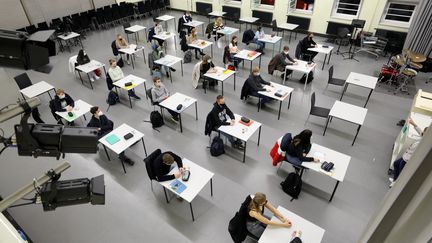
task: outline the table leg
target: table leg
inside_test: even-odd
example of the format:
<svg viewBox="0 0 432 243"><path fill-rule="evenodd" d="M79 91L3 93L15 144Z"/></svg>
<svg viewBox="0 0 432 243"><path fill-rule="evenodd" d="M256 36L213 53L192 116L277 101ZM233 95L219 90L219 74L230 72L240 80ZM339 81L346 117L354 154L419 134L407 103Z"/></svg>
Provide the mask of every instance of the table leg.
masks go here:
<svg viewBox="0 0 432 243"><path fill-rule="evenodd" d="M138 41L139 37L138 32L135 32L136 44L137 45L138 45Z"/></svg>
<svg viewBox="0 0 432 243"><path fill-rule="evenodd" d="M144 48L142 48L143 58L145 65L146 63L145 52Z"/></svg>
<svg viewBox="0 0 432 243"><path fill-rule="evenodd" d="M324 70L324 66L327 58L327 54L325 54L325 56L322 67L322 70Z"/></svg>
<svg viewBox="0 0 432 243"><path fill-rule="evenodd" d="M333 198L337 188L339 184L339 181L337 181L333 191L329 200L329 202L331 202Z"/></svg>
<svg viewBox="0 0 432 243"><path fill-rule="evenodd" d="M127 173L125 167L124 162L122 159L121 162L125 175Z"/></svg>
<svg viewBox="0 0 432 243"><path fill-rule="evenodd" d="M171 84L173 82L172 79L172 74L170 66L169 68L168 66L170 77Z"/></svg>
<svg viewBox="0 0 432 243"><path fill-rule="evenodd" d="M235 92L236 80L236 73L234 73L234 90Z"/></svg>
<svg viewBox="0 0 432 243"><path fill-rule="evenodd" d="M211 44L211 54L213 58L213 44Z"/></svg>
<svg viewBox="0 0 432 243"><path fill-rule="evenodd" d="M352 143L352 147L353 146L358 135L359 131L361 127L361 125L359 125L357 129L356 134Z"/></svg>
<svg viewBox="0 0 432 243"><path fill-rule="evenodd" d="M106 155L109 161L110 161L110 159L107 149L105 145L103 145Z"/></svg>
<svg viewBox="0 0 432 243"><path fill-rule="evenodd" d="M272 52L272 58L274 56L275 44L276 43L273 43Z"/></svg>
<svg viewBox="0 0 432 243"><path fill-rule="evenodd" d="M147 90L145 81L143 84L145 89L146 99L148 99Z"/></svg>
<svg viewBox="0 0 432 243"><path fill-rule="evenodd" d="M278 114L278 121L280 119L280 115L281 111L282 101L280 101L279 109Z"/></svg>
<svg viewBox="0 0 432 243"><path fill-rule="evenodd" d="M308 78L309 73L306 73L306 78L304 86L304 91L306 89Z"/></svg>
<svg viewBox="0 0 432 243"><path fill-rule="evenodd" d="M330 118L332 117L330 116L328 116L325 127L323 134L323 136L325 136L326 130L328 126Z"/></svg>
<svg viewBox="0 0 432 243"><path fill-rule="evenodd" d="M130 43L129 36L128 32L127 34L126 32L127 42Z"/></svg>
<svg viewBox="0 0 432 243"><path fill-rule="evenodd" d="M365 108L368 102L373 91L373 89L371 89L368 96L365 104L364 107Z"/></svg>
<svg viewBox="0 0 432 243"><path fill-rule="evenodd" d="M261 68L261 59L262 55L260 55L259 64L259 68Z"/></svg>
<svg viewBox="0 0 432 243"><path fill-rule="evenodd" d="M191 202L188 204L190 205L190 209L193 222L194 221L195 221L193 210Z"/></svg>
<svg viewBox="0 0 432 243"><path fill-rule="evenodd" d="M252 71L253 61L250 61L250 71L252 74Z"/></svg>
<svg viewBox="0 0 432 243"><path fill-rule="evenodd" d="M165 198L168 205L169 203L168 197L167 194L166 189L167 188L163 187Z"/></svg>
<svg viewBox="0 0 432 243"><path fill-rule="evenodd" d="M259 112L261 107L261 99L262 98L258 97L259 101L258 105L258 109L257 112Z"/></svg>
<svg viewBox="0 0 432 243"><path fill-rule="evenodd" d="M52 97L49 91L47 92L50 98L51 101L52 99Z"/></svg>
<svg viewBox="0 0 432 243"><path fill-rule="evenodd" d="M210 182L211 195L213 198L213 186L212 179L211 177Z"/></svg>
<svg viewBox="0 0 432 243"><path fill-rule="evenodd" d="M105 78L107 76L107 72L105 66L103 66Z"/></svg>
<svg viewBox="0 0 432 243"><path fill-rule="evenodd" d="M198 116L197 107L197 102L195 102L195 106L196 116L196 120L198 120Z"/></svg>
<svg viewBox="0 0 432 243"><path fill-rule="evenodd" d="M175 50L177 50L176 45L177 41L176 40L176 36L174 36L174 42Z"/></svg>
<svg viewBox="0 0 432 243"><path fill-rule="evenodd" d="M293 32L291 29L289 39L289 43L290 43L292 35L292 31Z"/></svg>
<svg viewBox="0 0 432 243"><path fill-rule="evenodd" d="M287 69L285 66L284 76L283 83L284 85L286 80L287 75L287 71L286 73Z"/></svg>
<svg viewBox="0 0 432 243"><path fill-rule="evenodd" d="M262 126L260 126L259 129L258 140L257 145L258 147L260 143L261 131Z"/></svg>
<svg viewBox="0 0 432 243"><path fill-rule="evenodd" d="M246 153L247 141L245 141L244 151L243 158L243 163L245 163L245 157Z"/></svg>
<svg viewBox="0 0 432 243"><path fill-rule="evenodd" d="M330 51L329 57L327 63L328 65L332 54L332 51Z"/></svg>
<svg viewBox="0 0 432 243"><path fill-rule="evenodd" d="M87 74L91 88L93 89L92 81L90 80L90 76L88 72Z"/></svg>
<svg viewBox="0 0 432 243"><path fill-rule="evenodd" d="M181 113L179 113L179 122L181 134L183 132L182 127L182 122Z"/></svg>
<svg viewBox="0 0 432 243"><path fill-rule="evenodd" d="M173 21L176 32L177 31L177 27L175 18L173 18Z"/></svg>
<svg viewBox="0 0 432 243"><path fill-rule="evenodd" d="M223 97L224 89L224 83L225 82L221 81L222 85L222 95Z"/></svg>
<svg viewBox="0 0 432 243"><path fill-rule="evenodd" d="M349 83L345 83L343 90L341 95L340 100L341 101L343 97L345 92L346 92L348 84Z"/></svg>
<svg viewBox="0 0 432 243"><path fill-rule="evenodd" d="M84 49L82 42L81 37L77 37L79 38L79 41L81 45L82 49Z"/></svg>
<svg viewBox="0 0 432 243"><path fill-rule="evenodd" d="M145 152L146 158L148 156L147 153L145 143L143 138L141 138L143 146Z"/></svg>
<svg viewBox="0 0 432 243"><path fill-rule="evenodd" d="M291 92L289 97L288 108L289 110L290 106L291 98L292 92Z"/></svg>
<svg viewBox="0 0 432 243"><path fill-rule="evenodd" d="M132 65L132 66L134 70L134 62L135 54L131 54L131 59L130 57Z"/></svg>
<svg viewBox="0 0 432 243"><path fill-rule="evenodd" d="M182 78L183 76L183 60L181 60L181 66Z"/></svg>
<svg viewBox="0 0 432 243"><path fill-rule="evenodd" d="M202 28L203 36L205 36L205 33L204 24L202 24Z"/></svg>
<svg viewBox="0 0 432 243"><path fill-rule="evenodd" d="M148 40L147 29L144 29L145 33L145 37L148 43Z"/></svg>

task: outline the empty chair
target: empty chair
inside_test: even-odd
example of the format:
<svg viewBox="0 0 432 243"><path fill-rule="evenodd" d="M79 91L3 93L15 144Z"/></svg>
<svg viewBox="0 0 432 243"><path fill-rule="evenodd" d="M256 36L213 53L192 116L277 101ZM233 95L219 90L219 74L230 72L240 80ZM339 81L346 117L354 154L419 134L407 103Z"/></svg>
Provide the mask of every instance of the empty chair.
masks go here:
<svg viewBox="0 0 432 243"><path fill-rule="evenodd" d="M63 23L61 19L59 18L54 18L56 19L52 19L51 22L50 28L60 32L64 30L61 29L64 29Z"/></svg>
<svg viewBox="0 0 432 243"><path fill-rule="evenodd" d="M112 11L113 21L119 22L121 18L120 12L120 8L116 3L111 9Z"/></svg>
<svg viewBox="0 0 432 243"><path fill-rule="evenodd" d="M32 85L32 83L27 73L22 73L22 74L15 76L14 79L16 82L20 90L24 89Z"/></svg>
<svg viewBox="0 0 432 243"><path fill-rule="evenodd" d="M139 17L141 17L145 16L145 15L147 12L145 7L145 3L143 2L138 2L138 9Z"/></svg>
<svg viewBox="0 0 432 243"><path fill-rule="evenodd" d="M30 35L36 32L37 30L36 26L35 25L31 25L29 26L28 26L25 28L28 34Z"/></svg>
<svg viewBox="0 0 432 243"><path fill-rule="evenodd" d="M333 66L331 66L328 71L328 84L327 82L326 88L326 90L329 84L330 84L338 86L344 86L346 81L342 79L334 78L333 75L334 70Z"/></svg>
<svg viewBox="0 0 432 243"><path fill-rule="evenodd" d="M80 12L79 22L83 30L88 30L90 29L91 21L88 13L84 12L82 12L81 14Z"/></svg>
<svg viewBox="0 0 432 243"><path fill-rule="evenodd" d="M311 96L311 107L310 112L307 119L305 123L306 124L311 114L312 115L320 117L325 118L329 117L330 109L322 107L316 106L315 103L316 99L315 96L315 92L313 92Z"/></svg>
<svg viewBox="0 0 432 243"><path fill-rule="evenodd" d="M47 23L46 22L42 22L37 24L38 28L36 29L41 30L48 30L49 28Z"/></svg>
<svg viewBox="0 0 432 243"><path fill-rule="evenodd" d="M344 41L348 41L350 30L348 28L344 27L342 28L338 28L337 37L338 43L339 41L337 52L336 50L336 54L342 53L340 51L340 48L342 44Z"/></svg>
<svg viewBox="0 0 432 243"><path fill-rule="evenodd" d="M127 30L126 29L132 26L131 25L129 22L127 22L123 24L124 31L126 35L128 43L129 41L129 34L133 34L135 33Z"/></svg>
<svg viewBox="0 0 432 243"><path fill-rule="evenodd" d="M144 161L148 176L150 180L151 184L151 189L153 190L152 180L157 180L156 176L153 170L152 163L161 153L161 149L157 149L154 151L148 156L144 159ZM165 194L166 193L165 191L165 187L164 190Z"/></svg>
<svg viewBox="0 0 432 243"><path fill-rule="evenodd" d="M272 20L271 25L272 26L272 30L273 32L277 32L277 33L282 31L283 30L277 27L277 22L274 18L274 20Z"/></svg>
<svg viewBox="0 0 432 243"><path fill-rule="evenodd" d="M107 23L105 19L103 10L104 9L100 8L98 9L97 9L95 13L97 22L98 23L98 27L105 27Z"/></svg>
<svg viewBox="0 0 432 243"><path fill-rule="evenodd" d="M114 20L112 10L110 7L111 6L105 6L103 10L103 15L105 20L107 24L111 24Z"/></svg>

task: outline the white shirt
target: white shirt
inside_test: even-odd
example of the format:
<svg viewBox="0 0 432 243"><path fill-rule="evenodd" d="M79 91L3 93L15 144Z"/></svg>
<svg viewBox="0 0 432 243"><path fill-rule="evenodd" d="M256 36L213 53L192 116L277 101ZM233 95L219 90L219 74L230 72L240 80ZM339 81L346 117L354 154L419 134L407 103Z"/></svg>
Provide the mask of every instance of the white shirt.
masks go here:
<svg viewBox="0 0 432 243"><path fill-rule="evenodd" d="M117 66L114 68L110 67L108 71L108 73L113 82L117 81L123 78L124 76L124 75L120 67L118 66Z"/></svg>
<svg viewBox="0 0 432 243"><path fill-rule="evenodd" d="M412 143L409 147L404 153L402 157L405 162L408 162L412 156L419 144L421 140L421 138L418 139ZM415 127L414 127L416 131L419 135L421 135L423 131L417 126Z"/></svg>

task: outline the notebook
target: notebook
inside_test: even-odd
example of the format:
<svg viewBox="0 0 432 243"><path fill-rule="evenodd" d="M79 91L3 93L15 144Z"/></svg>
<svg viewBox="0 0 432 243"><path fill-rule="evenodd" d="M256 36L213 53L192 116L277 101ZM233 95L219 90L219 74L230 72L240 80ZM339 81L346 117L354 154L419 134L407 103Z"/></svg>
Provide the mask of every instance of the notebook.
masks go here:
<svg viewBox="0 0 432 243"><path fill-rule="evenodd" d="M180 181L176 179L176 180L173 181L170 185L170 186L176 193L180 194L186 189L186 185L184 184Z"/></svg>
<svg viewBox="0 0 432 243"><path fill-rule="evenodd" d="M118 142L119 140L120 142L120 140L117 135L113 134L105 138L106 141L111 145L112 145Z"/></svg>

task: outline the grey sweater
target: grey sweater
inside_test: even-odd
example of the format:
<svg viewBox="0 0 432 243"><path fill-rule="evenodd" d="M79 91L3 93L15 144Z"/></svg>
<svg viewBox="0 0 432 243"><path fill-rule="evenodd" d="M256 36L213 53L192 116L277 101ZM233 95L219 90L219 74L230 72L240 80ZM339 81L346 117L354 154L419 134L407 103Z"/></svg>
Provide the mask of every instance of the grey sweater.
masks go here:
<svg viewBox="0 0 432 243"><path fill-rule="evenodd" d="M167 98L170 94L168 90L164 85L162 82L160 85L160 87L157 87L153 85L151 92L153 102L157 102L158 103L164 100L166 96Z"/></svg>

